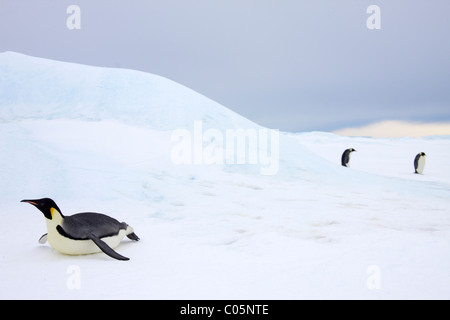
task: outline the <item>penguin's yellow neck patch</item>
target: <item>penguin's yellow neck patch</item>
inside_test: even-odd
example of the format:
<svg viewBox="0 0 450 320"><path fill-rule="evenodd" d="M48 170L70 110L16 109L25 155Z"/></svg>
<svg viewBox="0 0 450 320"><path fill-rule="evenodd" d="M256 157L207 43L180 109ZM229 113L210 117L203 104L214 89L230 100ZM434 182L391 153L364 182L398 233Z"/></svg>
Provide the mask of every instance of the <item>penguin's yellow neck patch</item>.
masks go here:
<svg viewBox="0 0 450 320"><path fill-rule="evenodd" d="M50 213L53 221L56 217L57 220L59 218L60 220L61 216L61 215L59 211L53 207L50 208Z"/></svg>

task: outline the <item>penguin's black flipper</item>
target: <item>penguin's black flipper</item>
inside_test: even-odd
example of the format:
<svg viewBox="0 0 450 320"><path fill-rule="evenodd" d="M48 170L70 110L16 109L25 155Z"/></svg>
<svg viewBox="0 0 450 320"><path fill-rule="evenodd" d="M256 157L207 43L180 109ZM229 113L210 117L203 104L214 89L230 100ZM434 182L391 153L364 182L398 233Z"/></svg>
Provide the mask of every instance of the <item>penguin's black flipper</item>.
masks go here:
<svg viewBox="0 0 450 320"><path fill-rule="evenodd" d="M40 245L41 244L45 244L47 241L47 233L43 235L42 235L39 240Z"/></svg>
<svg viewBox="0 0 450 320"><path fill-rule="evenodd" d="M119 260L126 261L130 259L119 254L110 247L103 241L93 234L91 232L88 236L88 238L92 240L104 253L113 258Z"/></svg>

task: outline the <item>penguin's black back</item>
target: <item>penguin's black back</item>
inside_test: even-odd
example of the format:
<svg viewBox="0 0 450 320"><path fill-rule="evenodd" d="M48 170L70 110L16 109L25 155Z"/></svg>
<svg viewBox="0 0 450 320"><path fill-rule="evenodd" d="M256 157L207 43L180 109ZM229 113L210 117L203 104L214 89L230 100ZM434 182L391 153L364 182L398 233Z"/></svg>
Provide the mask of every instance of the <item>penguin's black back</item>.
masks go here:
<svg viewBox="0 0 450 320"><path fill-rule="evenodd" d="M117 235L122 230L127 230L127 223L121 223L115 219L106 215L100 213L86 212L84 213L80 213L65 217L62 224L62 228L68 237L77 240L84 240L90 238L91 233L100 239L106 237Z"/></svg>
<svg viewBox="0 0 450 320"><path fill-rule="evenodd" d="M347 163L348 165L350 159L349 156L351 151L350 149L346 149L342 155L341 162L342 166L346 166L347 168Z"/></svg>
<svg viewBox="0 0 450 320"><path fill-rule="evenodd" d="M418 169L419 164L419 160L422 155L421 153L420 153L416 155L414 162L415 173L418 173L417 169Z"/></svg>

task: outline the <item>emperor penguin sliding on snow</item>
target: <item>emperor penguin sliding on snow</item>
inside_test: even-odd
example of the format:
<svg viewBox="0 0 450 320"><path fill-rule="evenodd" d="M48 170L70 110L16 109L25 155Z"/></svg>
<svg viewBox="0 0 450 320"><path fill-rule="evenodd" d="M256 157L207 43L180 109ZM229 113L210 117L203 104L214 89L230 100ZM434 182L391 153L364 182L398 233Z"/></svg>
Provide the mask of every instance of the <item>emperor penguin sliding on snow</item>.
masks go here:
<svg viewBox="0 0 450 320"><path fill-rule="evenodd" d="M415 158L414 163L415 173L418 174L422 174L426 163L426 155L424 152L420 152L422 153L417 154Z"/></svg>
<svg viewBox="0 0 450 320"><path fill-rule="evenodd" d="M33 200L22 200L21 202L30 203L43 213L46 221L48 233L44 235L39 239L39 243L45 243L47 239L52 248L61 253L71 255L81 255L102 252L115 259L120 260L129 260L129 258L122 256L112 249L118 246L122 239L126 236L131 240L138 241L139 239L132 228L123 222L121 223L115 219L103 214L88 212L75 214L71 216L64 216L61 211L53 200L48 198Z"/></svg>
<svg viewBox="0 0 450 320"><path fill-rule="evenodd" d="M342 166L346 167L350 167L350 160L352 152L355 152L356 150L352 148L348 149L346 149L342 155L341 162Z"/></svg>

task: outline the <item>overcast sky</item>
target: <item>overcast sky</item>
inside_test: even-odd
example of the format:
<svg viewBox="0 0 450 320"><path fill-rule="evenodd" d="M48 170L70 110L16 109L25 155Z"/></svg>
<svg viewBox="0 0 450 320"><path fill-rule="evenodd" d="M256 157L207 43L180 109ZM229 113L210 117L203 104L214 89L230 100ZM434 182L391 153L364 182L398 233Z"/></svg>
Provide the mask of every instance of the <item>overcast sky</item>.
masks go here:
<svg viewBox="0 0 450 320"><path fill-rule="evenodd" d="M450 0L306 0L90 0L0 0L0 51L14 51L36 56L99 66L130 68L164 76L189 87L260 124L285 131L334 130L350 126L359 126L382 120L450 121ZM69 30L66 26L67 6L77 4L81 10L81 30ZM365 11L373 3L381 8L381 30L368 30L366 22L370 15Z"/></svg>

